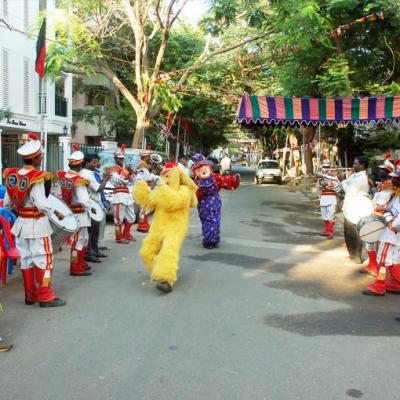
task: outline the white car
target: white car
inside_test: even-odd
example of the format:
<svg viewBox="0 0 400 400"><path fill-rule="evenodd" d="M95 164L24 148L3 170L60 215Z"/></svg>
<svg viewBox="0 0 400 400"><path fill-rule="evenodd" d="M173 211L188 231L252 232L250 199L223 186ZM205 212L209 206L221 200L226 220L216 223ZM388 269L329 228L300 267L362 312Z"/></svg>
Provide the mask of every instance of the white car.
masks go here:
<svg viewBox="0 0 400 400"><path fill-rule="evenodd" d="M264 182L274 182L280 184L282 183L282 173L278 162L274 160L266 159L258 162L255 172L255 183L260 184Z"/></svg>

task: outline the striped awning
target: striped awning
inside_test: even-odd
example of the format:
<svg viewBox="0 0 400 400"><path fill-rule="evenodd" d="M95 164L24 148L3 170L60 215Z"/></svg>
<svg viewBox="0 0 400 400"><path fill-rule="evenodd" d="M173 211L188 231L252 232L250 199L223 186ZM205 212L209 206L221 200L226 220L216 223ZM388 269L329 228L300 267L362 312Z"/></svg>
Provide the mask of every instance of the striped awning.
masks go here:
<svg viewBox="0 0 400 400"><path fill-rule="evenodd" d="M238 111L237 121L241 124L297 124L318 125L380 123L391 121L400 121L400 96L390 97L341 98L300 98L259 96L243 95L241 99Z"/></svg>

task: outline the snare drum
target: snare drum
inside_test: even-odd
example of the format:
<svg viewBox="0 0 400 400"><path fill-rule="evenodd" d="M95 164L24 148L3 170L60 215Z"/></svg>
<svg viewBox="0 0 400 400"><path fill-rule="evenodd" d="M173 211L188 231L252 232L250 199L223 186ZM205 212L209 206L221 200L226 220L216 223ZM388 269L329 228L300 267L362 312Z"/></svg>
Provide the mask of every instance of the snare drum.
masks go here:
<svg viewBox="0 0 400 400"><path fill-rule="evenodd" d="M363 242L368 243L374 243L379 240L382 233L385 228L385 225L381 217L374 215L362 218L358 223L356 228L360 238Z"/></svg>
<svg viewBox="0 0 400 400"><path fill-rule="evenodd" d="M63 220L59 220L56 215L49 216L49 220L53 231L52 236L52 243L54 248L57 249L65 242L68 236L74 234L78 227L76 219L70 208L62 201L55 197L54 195L50 194L48 198L52 208L62 213L64 216Z"/></svg>
<svg viewBox="0 0 400 400"><path fill-rule="evenodd" d="M97 222L101 222L103 219L104 215L104 211L102 207L99 203L92 199L90 199L90 205L89 214L91 218L92 219Z"/></svg>

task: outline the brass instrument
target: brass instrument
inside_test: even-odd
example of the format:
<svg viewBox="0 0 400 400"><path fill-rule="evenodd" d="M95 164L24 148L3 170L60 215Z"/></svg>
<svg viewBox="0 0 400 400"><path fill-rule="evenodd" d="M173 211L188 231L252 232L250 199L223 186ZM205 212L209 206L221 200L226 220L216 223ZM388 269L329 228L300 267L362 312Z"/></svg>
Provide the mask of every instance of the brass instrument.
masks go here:
<svg viewBox="0 0 400 400"><path fill-rule="evenodd" d="M342 187L339 180L337 176L334 176L326 174L320 173L315 174L320 178L318 181L318 186L321 187L327 186L322 184L332 182L338 183L336 184L338 185L330 189L334 191L337 193L339 193L342 189Z"/></svg>

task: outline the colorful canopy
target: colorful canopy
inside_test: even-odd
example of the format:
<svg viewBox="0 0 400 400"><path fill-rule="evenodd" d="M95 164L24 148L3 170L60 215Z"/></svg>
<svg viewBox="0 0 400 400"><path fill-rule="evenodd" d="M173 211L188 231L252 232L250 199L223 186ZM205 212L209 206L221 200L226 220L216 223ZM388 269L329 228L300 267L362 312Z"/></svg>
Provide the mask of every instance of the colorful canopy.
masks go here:
<svg viewBox="0 0 400 400"><path fill-rule="evenodd" d="M275 124L279 123L288 124L326 125L343 124L381 123L391 121L400 121L400 96L390 97L348 98L299 98L259 96L243 95L239 106L237 120L240 124Z"/></svg>

